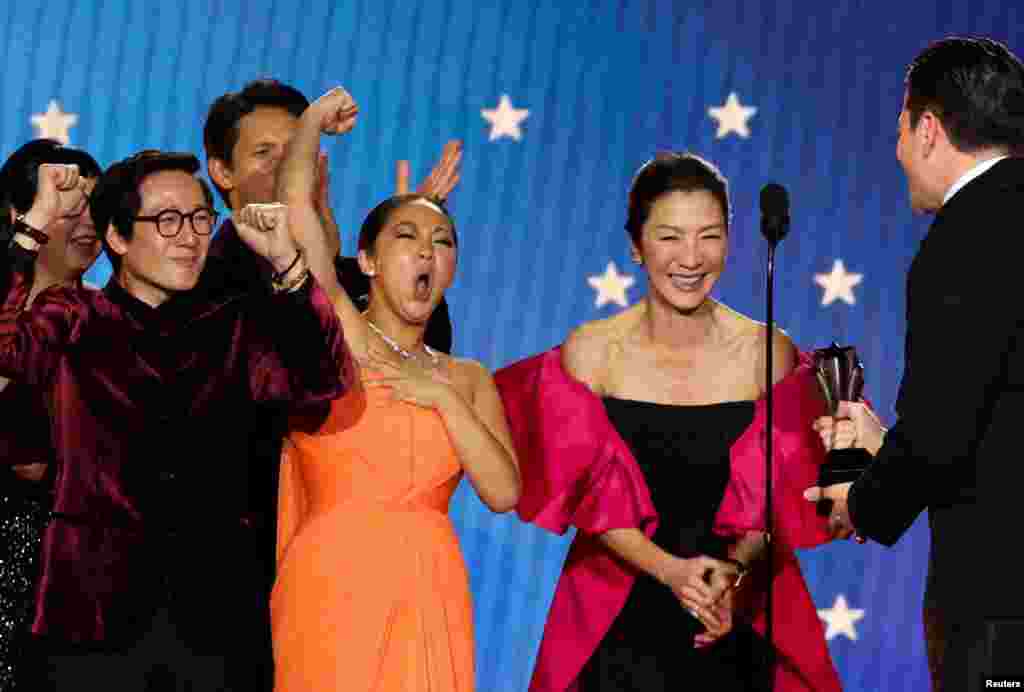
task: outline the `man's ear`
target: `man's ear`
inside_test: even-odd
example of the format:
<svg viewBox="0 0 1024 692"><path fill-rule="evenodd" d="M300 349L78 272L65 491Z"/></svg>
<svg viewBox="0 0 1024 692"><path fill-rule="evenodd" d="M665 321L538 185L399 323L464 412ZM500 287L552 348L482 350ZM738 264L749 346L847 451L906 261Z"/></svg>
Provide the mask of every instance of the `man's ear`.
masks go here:
<svg viewBox="0 0 1024 692"><path fill-rule="evenodd" d="M914 132L914 136L918 138L920 149L924 156L928 156L934 149L941 136L948 140L948 135L938 117L931 111L926 109L922 112Z"/></svg>
<svg viewBox="0 0 1024 692"><path fill-rule="evenodd" d="M369 277L375 276L376 272L375 259L365 250L359 250L357 257L357 261L363 274Z"/></svg>
<svg viewBox="0 0 1024 692"><path fill-rule="evenodd" d="M124 239L118 231L113 223L109 223L105 236L109 248L117 254L123 257L128 252L128 241Z"/></svg>
<svg viewBox="0 0 1024 692"><path fill-rule="evenodd" d="M215 185L226 191L230 192L234 188L233 173L228 164L221 159L216 157L209 157L207 163L207 168L209 176Z"/></svg>

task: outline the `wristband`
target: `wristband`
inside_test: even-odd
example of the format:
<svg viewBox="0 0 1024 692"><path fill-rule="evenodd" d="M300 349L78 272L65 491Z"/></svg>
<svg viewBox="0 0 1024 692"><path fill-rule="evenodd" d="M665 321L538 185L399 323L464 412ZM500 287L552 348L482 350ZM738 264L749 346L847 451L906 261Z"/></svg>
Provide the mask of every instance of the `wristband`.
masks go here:
<svg viewBox="0 0 1024 692"><path fill-rule="evenodd" d="M31 238L40 245L44 245L48 243L49 237L46 233L31 226L25 220L25 214L17 214L12 228L14 233L20 233Z"/></svg>

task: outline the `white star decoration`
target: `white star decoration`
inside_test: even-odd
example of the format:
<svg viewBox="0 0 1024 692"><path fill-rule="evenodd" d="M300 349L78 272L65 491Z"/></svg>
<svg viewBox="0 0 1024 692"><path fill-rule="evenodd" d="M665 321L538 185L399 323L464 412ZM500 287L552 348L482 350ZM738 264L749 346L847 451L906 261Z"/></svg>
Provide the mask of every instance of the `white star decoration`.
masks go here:
<svg viewBox="0 0 1024 692"><path fill-rule="evenodd" d="M498 106L494 109L482 109L481 114L491 125L489 140L493 141L503 136L507 136L518 141L522 136L520 125L529 115L530 111L526 109L514 109L508 95L502 94Z"/></svg>
<svg viewBox="0 0 1024 692"><path fill-rule="evenodd" d="M829 305L838 298L850 305L854 305L856 301L852 288L863 281L863 274L853 273L848 273L842 260L838 259L834 262L831 272L827 274L815 274L815 282L824 288L824 293L821 303L824 307Z"/></svg>
<svg viewBox="0 0 1024 692"><path fill-rule="evenodd" d="M624 307L628 306L626 292L635 282L631 276L618 273L614 262L609 262L603 275L592 276L588 277L588 282L597 292L595 307L601 307L607 303L612 302Z"/></svg>
<svg viewBox="0 0 1024 692"><path fill-rule="evenodd" d="M827 625L825 636L827 641L841 634L854 641L859 638L854 624L865 616L864 609L849 609L844 594L838 594L832 608L816 610L818 615Z"/></svg>
<svg viewBox="0 0 1024 692"><path fill-rule="evenodd" d="M62 144L67 145L70 141L69 131L77 122L78 118L76 114L63 112L56 100L50 100L46 112L42 114L32 114L31 121L37 131L39 137L55 139Z"/></svg>
<svg viewBox="0 0 1024 692"><path fill-rule="evenodd" d="M723 138L731 132L736 132L742 139L750 136L748 121L757 111L757 107L742 106L735 92L730 92L724 105L720 107L709 107L708 114L718 122L718 127L716 138Z"/></svg>

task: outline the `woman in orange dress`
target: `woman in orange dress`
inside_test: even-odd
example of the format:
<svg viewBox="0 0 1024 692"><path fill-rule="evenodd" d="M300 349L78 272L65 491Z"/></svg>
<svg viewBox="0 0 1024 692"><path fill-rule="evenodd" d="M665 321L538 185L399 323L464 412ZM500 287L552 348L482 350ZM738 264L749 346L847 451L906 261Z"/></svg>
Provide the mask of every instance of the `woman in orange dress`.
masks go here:
<svg viewBox="0 0 1024 692"><path fill-rule="evenodd" d="M361 315L337 285L331 287L348 345L360 363L362 387L334 403L325 420L298 422L285 445L281 475L278 540L278 574L271 601L276 692L468 692L474 688L472 615L468 579L455 532L447 514L449 500L464 472L488 507L500 513L512 509L519 497L519 475L502 406L490 373L476 362L441 355L423 344L425 324L453 279L458 243L450 216L437 202L419 195L399 195L383 202L367 216L359 236L359 264L372 281L368 310ZM334 272L318 238L301 235L322 232L311 198L320 131L337 134L353 127L357 110L345 90L335 88L304 112L282 168L281 191L313 272L329 281Z"/></svg>

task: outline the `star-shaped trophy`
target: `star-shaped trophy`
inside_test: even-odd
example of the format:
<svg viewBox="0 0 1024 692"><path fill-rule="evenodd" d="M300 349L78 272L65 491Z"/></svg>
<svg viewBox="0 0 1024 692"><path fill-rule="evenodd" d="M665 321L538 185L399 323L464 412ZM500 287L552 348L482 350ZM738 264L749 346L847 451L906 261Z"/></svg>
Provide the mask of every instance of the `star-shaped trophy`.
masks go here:
<svg viewBox="0 0 1024 692"><path fill-rule="evenodd" d="M853 346L839 347L834 341L829 347L815 350L814 355L816 375L830 415L835 416L840 401L856 402L861 399L864 384L863 367ZM856 480L870 463L872 458L869 452L860 448L830 450L819 470L818 486L822 487Z"/></svg>

